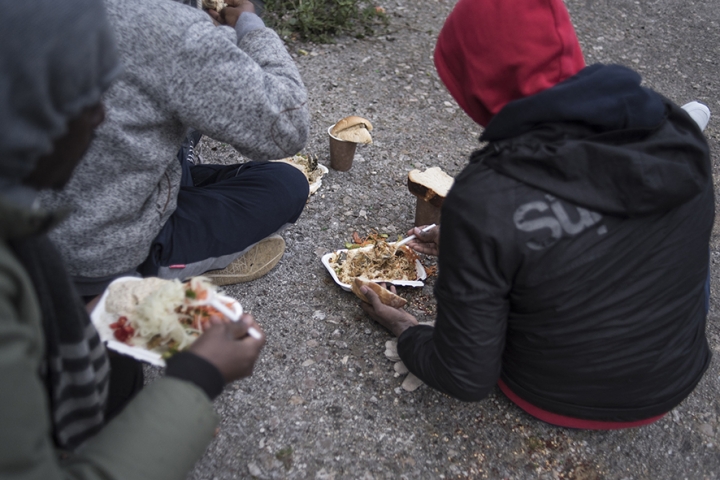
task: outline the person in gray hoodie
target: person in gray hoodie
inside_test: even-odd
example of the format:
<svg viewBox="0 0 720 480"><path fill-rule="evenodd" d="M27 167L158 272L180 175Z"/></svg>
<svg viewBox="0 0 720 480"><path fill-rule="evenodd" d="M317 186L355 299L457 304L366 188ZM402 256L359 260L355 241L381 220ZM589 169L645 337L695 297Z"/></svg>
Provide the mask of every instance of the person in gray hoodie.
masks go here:
<svg viewBox="0 0 720 480"><path fill-rule="evenodd" d="M106 6L125 71L104 97L108 115L86 157L63 192L43 192L42 203L49 208L69 208L72 214L51 234L82 296L96 296L115 278L132 275L184 278L206 272L219 285L254 279L270 270L279 260L285 248L282 238L273 234L299 217L308 197L308 184L303 174L289 165L265 161L294 155L305 146L309 127L306 91L295 64L278 35L264 25L247 0L239 0L214 17L228 24L216 26L208 13L172 0L107 0ZM252 161L234 165L192 165L190 155L175 156L189 128L229 144Z"/></svg>

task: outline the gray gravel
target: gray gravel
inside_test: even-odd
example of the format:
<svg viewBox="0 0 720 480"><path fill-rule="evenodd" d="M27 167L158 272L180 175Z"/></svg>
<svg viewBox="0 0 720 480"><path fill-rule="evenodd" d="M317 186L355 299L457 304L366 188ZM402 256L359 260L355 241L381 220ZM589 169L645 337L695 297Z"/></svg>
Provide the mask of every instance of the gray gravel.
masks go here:
<svg viewBox="0 0 720 480"><path fill-rule="evenodd" d="M348 114L358 114L373 121L375 144L359 149L352 170L343 173L330 170L317 194L312 197L298 223L283 233L288 248L280 265L263 279L226 289L257 317L269 337L253 378L230 385L215 403L222 420L217 436L189 479L284 478L561 478L594 479L719 478L720 474L720 324L718 317L718 234L712 240L713 291L707 332L716 358L695 392L666 418L648 427L614 432L575 431L548 426L526 415L497 391L480 403L462 403L423 386L411 393L400 389L403 379L383 353L390 334L363 315L354 296L336 287L320 262L321 254L342 247L354 230L363 235L373 228L392 235L403 234L414 221L415 198L406 191L405 180L409 169L439 166L454 176L461 171L470 152L477 147L480 128L461 111L438 80L431 59L435 39L454 1L380 0L392 19L388 31L367 39L340 38L335 45L290 45L309 90L313 132L305 152L319 155L321 163L329 165L327 127ZM691 1L567 0L588 62L622 63L639 70L648 85L680 104L698 98L716 114L706 132L712 146L715 169L720 135L720 27L720 10L715 0ZM423 289L402 289L409 311L425 321L433 320L432 278ZM230 147L205 139L200 151L207 162L228 162L241 159Z"/></svg>

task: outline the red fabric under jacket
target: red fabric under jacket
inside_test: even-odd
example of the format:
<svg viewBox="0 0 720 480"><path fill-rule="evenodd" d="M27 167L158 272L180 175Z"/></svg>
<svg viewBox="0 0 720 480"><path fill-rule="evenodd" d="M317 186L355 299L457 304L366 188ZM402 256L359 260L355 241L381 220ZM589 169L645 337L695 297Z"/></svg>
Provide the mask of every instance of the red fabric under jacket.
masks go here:
<svg viewBox="0 0 720 480"><path fill-rule="evenodd" d="M457 102L473 120L484 126L509 102L541 92L578 73L585 65L582 52L563 0L460 0L448 18L439 36L434 55L435 64L440 77Z"/></svg>

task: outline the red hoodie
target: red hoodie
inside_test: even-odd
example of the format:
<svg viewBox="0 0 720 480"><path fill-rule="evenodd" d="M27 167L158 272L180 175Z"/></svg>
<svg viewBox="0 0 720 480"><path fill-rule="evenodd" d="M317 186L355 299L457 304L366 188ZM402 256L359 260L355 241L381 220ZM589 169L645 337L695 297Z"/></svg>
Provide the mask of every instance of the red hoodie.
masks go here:
<svg viewBox="0 0 720 480"><path fill-rule="evenodd" d="M562 0L460 0L446 21L437 41L434 58L438 73L451 94L468 115L484 127L509 102L541 92L578 73L586 64L568 13Z"/></svg>

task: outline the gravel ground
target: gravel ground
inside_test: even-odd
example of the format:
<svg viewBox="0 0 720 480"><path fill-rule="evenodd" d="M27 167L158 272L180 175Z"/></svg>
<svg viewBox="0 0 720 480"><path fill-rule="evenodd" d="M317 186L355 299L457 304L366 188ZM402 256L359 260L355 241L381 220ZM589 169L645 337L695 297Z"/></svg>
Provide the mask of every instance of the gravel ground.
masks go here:
<svg viewBox="0 0 720 480"><path fill-rule="evenodd" d="M716 358L695 392L660 422L643 428L610 432L578 431L551 427L526 415L497 391L480 403L462 403L423 386L411 393L401 389L402 379L382 353L391 335L364 315L355 297L336 286L320 262L321 254L342 247L354 230L364 235L372 228L391 235L403 234L414 222L415 199L404 186L409 169L439 166L452 175L460 173L470 152L477 147L480 128L460 110L439 81L431 59L435 39L454 1L380 0L390 16L388 31L363 40L344 38L331 45L295 44L290 46L309 89L312 132L306 152L318 155L322 164L330 165L326 128L345 115L356 114L372 120L375 144L359 148L350 172L330 171L296 225L283 232L288 246L281 264L263 279L226 289L257 317L269 339L252 378L229 386L215 403L223 420L215 440L189 477L193 479L280 478L566 478L587 479L720 478L720 322L718 318L718 235L712 237L713 294L707 332ZM714 0L694 1L567 0L588 62L621 63L637 69L648 84L679 104L698 98L720 115L719 10ZM427 322L434 318L433 278L422 288L400 290L409 301L408 310ZM231 147L206 139L200 146L204 161L222 163L242 160ZM720 123L715 117L706 131L717 170Z"/></svg>

